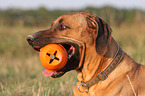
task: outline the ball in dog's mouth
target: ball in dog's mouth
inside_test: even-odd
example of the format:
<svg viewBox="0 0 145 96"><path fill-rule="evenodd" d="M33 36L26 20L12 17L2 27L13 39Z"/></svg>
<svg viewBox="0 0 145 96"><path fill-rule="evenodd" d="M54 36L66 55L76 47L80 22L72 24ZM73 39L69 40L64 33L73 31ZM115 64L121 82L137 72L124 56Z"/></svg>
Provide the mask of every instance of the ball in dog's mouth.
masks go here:
<svg viewBox="0 0 145 96"><path fill-rule="evenodd" d="M57 71L55 71L53 72L46 69L46 70L41 73L45 76L50 76L54 78L60 77L61 76L66 73L67 68L65 65L63 68ZM75 47L69 44L61 44L66 50L68 55L68 59L67 64L69 61L75 53L76 50Z"/></svg>

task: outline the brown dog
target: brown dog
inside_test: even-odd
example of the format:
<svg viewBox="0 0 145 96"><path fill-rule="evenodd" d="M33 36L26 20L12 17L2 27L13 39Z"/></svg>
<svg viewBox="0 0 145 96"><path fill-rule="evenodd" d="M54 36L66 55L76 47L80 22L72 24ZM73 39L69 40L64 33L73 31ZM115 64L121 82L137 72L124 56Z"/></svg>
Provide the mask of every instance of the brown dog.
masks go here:
<svg viewBox="0 0 145 96"><path fill-rule="evenodd" d="M145 66L141 65L137 63L123 51L120 47L111 36L112 31L108 24L106 23L101 19L94 15L88 13L82 12L78 13L72 13L61 16L52 23L52 27L49 29L41 31L38 32L28 36L27 39L30 45L35 49L39 51L40 49L41 48L48 44L54 43L63 45L68 52L69 59L65 67L62 69L53 73L51 76L55 78L55 77L59 77L61 76L68 71L76 69L79 73L78 74L78 79L79 81L74 89L74 95L77 96L145 96ZM46 74L47 76L47 71Z"/></svg>

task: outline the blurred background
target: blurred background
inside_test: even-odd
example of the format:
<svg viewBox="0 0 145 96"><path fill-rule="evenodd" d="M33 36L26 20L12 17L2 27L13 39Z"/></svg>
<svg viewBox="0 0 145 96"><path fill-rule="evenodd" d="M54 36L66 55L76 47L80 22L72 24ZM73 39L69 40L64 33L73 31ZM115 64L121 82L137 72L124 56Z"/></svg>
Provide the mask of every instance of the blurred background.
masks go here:
<svg viewBox="0 0 145 96"><path fill-rule="evenodd" d="M95 14L106 21L112 28L113 32L113 36L123 49L125 51L136 61L145 64L145 5L145 0L34 0L0 0L0 96L73 96L73 89L77 81L77 72L73 71L66 73L62 78L55 79L48 77L44 77L41 72L45 70L44 69L41 64L39 58L39 53L35 51L30 47L26 41L27 35L31 34L40 30L49 28L52 21L53 21L58 17L67 13L72 12L87 12Z"/></svg>

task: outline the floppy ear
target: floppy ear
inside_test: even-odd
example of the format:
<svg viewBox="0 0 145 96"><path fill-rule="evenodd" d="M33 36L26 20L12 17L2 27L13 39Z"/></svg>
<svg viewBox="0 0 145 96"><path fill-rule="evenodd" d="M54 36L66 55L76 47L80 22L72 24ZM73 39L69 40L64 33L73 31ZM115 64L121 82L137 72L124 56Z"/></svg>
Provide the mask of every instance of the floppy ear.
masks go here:
<svg viewBox="0 0 145 96"><path fill-rule="evenodd" d="M101 56L105 55L105 54L107 50L108 44L110 43L111 39L111 35L112 31L109 25L101 19L97 17L95 19L98 24L99 28L98 30L98 34L96 40L96 47L95 45L96 49L96 52Z"/></svg>
<svg viewBox="0 0 145 96"><path fill-rule="evenodd" d="M90 15L87 15L86 19L88 27L87 28L89 29L87 29L90 34L92 34L94 41L95 41L96 36L97 38L98 30L98 24L96 20L95 21L96 16L94 15L88 14Z"/></svg>
<svg viewBox="0 0 145 96"><path fill-rule="evenodd" d="M95 22L95 17L93 17L89 15L88 15L86 19L87 21L88 27L94 29L97 29L98 27L98 25L96 21ZM95 31L96 31L97 30L95 30Z"/></svg>
<svg viewBox="0 0 145 96"><path fill-rule="evenodd" d="M101 19L94 15L89 14L86 19L87 21L88 26L89 28L89 32L91 32L91 33L94 37L95 38L96 38L95 42L96 40L95 48L96 46L96 52L101 56L105 55L105 54L107 50L108 45L111 40L111 35L112 31L108 24Z"/></svg>

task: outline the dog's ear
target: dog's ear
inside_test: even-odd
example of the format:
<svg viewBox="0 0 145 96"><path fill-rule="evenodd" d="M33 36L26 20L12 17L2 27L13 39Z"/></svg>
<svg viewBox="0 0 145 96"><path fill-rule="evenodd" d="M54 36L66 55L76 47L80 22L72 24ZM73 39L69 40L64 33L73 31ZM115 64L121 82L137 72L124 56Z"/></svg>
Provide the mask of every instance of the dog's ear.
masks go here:
<svg viewBox="0 0 145 96"><path fill-rule="evenodd" d="M95 43L95 40L97 36L99 27L97 21L95 20L96 16L91 14L88 15L87 13L86 22L87 20L87 27L88 25L87 30L89 33L90 34L91 34L93 40Z"/></svg>
<svg viewBox="0 0 145 96"><path fill-rule="evenodd" d="M105 54L107 50L108 44L110 43L111 39L111 35L112 31L109 25L101 19L97 17L95 19L98 24L99 28L98 30L98 34L96 40L96 47L95 45L97 53L101 56L105 55Z"/></svg>
<svg viewBox="0 0 145 96"><path fill-rule="evenodd" d="M94 15L91 15L89 14L86 19L87 19L87 23L89 28L89 32L91 32L91 33L94 37L95 38L96 38L95 42L96 42L95 46L96 48L96 52L101 56L105 55L105 54L107 50L108 45L111 40L111 35L112 31L109 25L101 19Z"/></svg>
<svg viewBox="0 0 145 96"><path fill-rule="evenodd" d="M88 15L86 19L87 21L88 27L93 29L98 29L98 25L96 21L95 22L95 17L93 17L89 15ZM95 30L95 31L96 31L97 30Z"/></svg>

